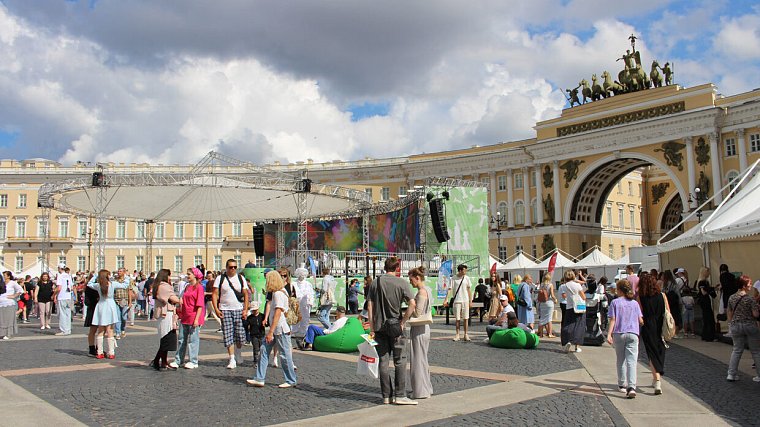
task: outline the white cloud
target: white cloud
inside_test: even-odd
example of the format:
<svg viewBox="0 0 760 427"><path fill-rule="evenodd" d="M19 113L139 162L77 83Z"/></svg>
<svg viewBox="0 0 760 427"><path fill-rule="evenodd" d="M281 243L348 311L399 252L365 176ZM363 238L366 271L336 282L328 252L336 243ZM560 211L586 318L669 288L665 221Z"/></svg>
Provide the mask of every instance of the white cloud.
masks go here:
<svg viewBox="0 0 760 427"><path fill-rule="evenodd" d="M754 14L748 14L725 22L714 40L714 47L717 52L721 52L725 57L734 58L739 60L748 61L760 59L760 15Z"/></svg>

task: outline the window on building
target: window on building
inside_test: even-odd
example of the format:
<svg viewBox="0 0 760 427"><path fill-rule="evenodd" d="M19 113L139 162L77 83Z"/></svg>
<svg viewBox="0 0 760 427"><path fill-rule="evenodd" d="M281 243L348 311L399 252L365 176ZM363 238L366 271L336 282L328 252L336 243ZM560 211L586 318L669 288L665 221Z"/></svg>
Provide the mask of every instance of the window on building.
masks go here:
<svg viewBox="0 0 760 427"><path fill-rule="evenodd" d="M164 268L164 260L162 255L158 255L156 256L155 257L155 270L156 272Z"/></svg>
<svg viewBox="0 0 760 427"><path fill-rule="evenodd" d="M3 219L1 220L0 221L0 239L6 239L7 237L7 220Z"/></svg>
<svg viewBox="0 0 760 427"><path fill-rule="evenodd" d="M146 224L144 221L140 221L136 223L136 238L139 239L145 239L146 237Z"/></svg>
<svg viewBox="0 0 760 427"><path fill-rule="evenodd" d="M177 239L184 239L184 222L178 221L179 222L175 222L174 238Z"/></svg>
<svg viewBox="0 0 760 427"><path fill-rule="evenodd" d="M633 196L633 183L631 182L629 182L627 183L628 187L628 194L629 196Z"/></svg>
<svg viewBox="0 0 760 427"><path fill-rule="evenodd" d="M607 205L606 207L607 221L607 226L608 228L612 228L612 223L613 225L612 218L612 207L611 205Z"/></svg>
<svg viewBox="0 0 760 427"><path fill-rule="evenodd" d="M214 270L217 271L221 271L222 269L222 256L220 255L214 255L213 261L214 263Z"/></svg>
<svg viewBox="0 0 760 427"><path fill-rule="evenodd" d="M8 195L6 194L0 194L0 208L7 208L8 206Z"/></svg>
<svg viewBox="0 0 760 427"><path fill-rule="evenodd" d="M69 219L64 217L65 218L59 218L58 229L58 237L63 238L65 238L69 236Z"/></svg>
<svg viewBox="0 0 760 427"><path fill-rule="evenodd" d="M235 255L234 254L233 258L236 262L238 266L242 266L242 256L239 254ZM242 267L238 267L241 268L242 271Z"/></svg>
<svg viewBox="0 0 760 427"><path fill-rule="evenodd" d="M730 186L731 191L735 188L736 184L734 181L736 180L739 174L735 171L731 171L726 175L727 182Z"/></svg>
<svg viewBox="0 0 760 427"><path fill-rule="evenodd" d="M27 206L27 195L25 194L19 194L18 203L18 207L21 208L26 208Z"/></svg>
<svg viewBox="0 0 760 427"><path fill-rule="evenodd" d="M23 256L19 255L18 254L15 258L15 270L20 272L24 270L24 263Z"/></svg>
<svg viewBox="0 0 760 427"><path fill-rule="evenodd" d="M760 134L750 134L749 138L750 144L750 152L759 152L760 150Z"/></svg>
<svg viewBox="0 0 760 427"><path fill-rule="evenodd" d="M77 230L77 235L81 238L86 238L89 236L87 235L88 229L88 223L87 219L80 218L77 222L78 223Z"/></svg>
<svg viewBox="0 0 760 427"><path fill-rule="evenodd" d="M117 255L116 258L116 268L118 269L125 268L125 257L122 255Z"/></svg>
<svg viewBox="0 0 760 427"><path fill-rule="evenodd" d="M619 181L617 184L617 193L619 194L623 194L622 185L622 181Z"/></svg>
<svg viewBox="0 0 760 427"><path fill-rule="evenodd" d="M498 256L500 260L505 260L507 257L507 248L504 246L498 246Z"/></svg>
<svg viewBox="0 0 760 427"><path fill-rule="evenodd" d="M502 201L498 203L497 208L498 216L498 218L499 216L501 221L506 221L506 220L508 213L508 206L506 202Z"/></svg>
<svg viewBox="0 0 760 427"><path fill-rule="evenodd" d="M537 208L537 203L535 198L531 202L531 209L532 223L536 224L538 223L538 219L537 214L538 213Z"/></svg>
<svg viewBox="0 0 760 427"><path fill-rule="evenodd" d="M155 223L155 239L158 240L163 240L165 237L165 223L161 222L157 223Z"/></svg>
<svg viewBox="0 0 760 427"><path fill-rule="evenodd" d="M638 197L642 197L643 196L642 191L642 184L639 183L638 186Z"/></svg>
<svg viewBox="0 0 760 427"><path fill-rule="evenodd" d="M507 178L505 175L501 175L497 177L497 187L498 191L506 191L507 189Z"/></svg>
<svg viewBox="0 0 760 427"><path fill-rule="evenodd" d="M626 254L626 247L625 245L621 245L620 247L621 253L621 257L624 257Z"/></svg>
<svg viewBox="0 0 760 427"><path fill-rule="evenodd" d="M381 201L389 201L390 199L390 188L388 187L382 187L381 190Z"/></svg>
<svg viewBox="0 0 760 427"><path fill-rule="evenodd" d="M139 255L135 257L135 269L139 271L137 272L141 272L144 271L144 259L142 255Z"/></svg>
<svg viewBox="0 0 760 427"><path fill-rule="evenodd" d="M370 199L372 199L373 195L373 189L371 188L365 188L365 193L369 195Z"/></svg>
<svg viewBox="0 0 760 427"><path fill-rule="evenodd" d="M635 230L635 208L632 206L630 206L629 209L629 216L630 228L632 231Z"/></svg>
<svg viewBox="0 0 760 427"><path fill-rule="evenodd" d="M26 219L24 218L18 218L15 220L16 226L16 237L21 238L26 237Z"/></svg>
<svg viewBox="0 0 760 427"><path fill-rule="evenodd" d="M183 266L183 256L181 255L175 255L174 260L174 271L178 273L178 274L184 271Z"/></svg>
<svg viewBox="0 0 760 427"><path fill-rule="evenodd" d="M58 257L58 261L57 263L58 265L62 264L64 265L68 265L67 260L65 255L60 255Z"/></svg>
<svg viewBox="0 0 760 427"><path fill-rule="evenodd" d="M625 228L624 219L624 208L621 206L619 206L618 209L618 222L619 220L618 227L621 229Z"/></svg>
<svg viewBox="0 0 760 427"><path fill-rule="evenodd" d="M404 197L407 193L407 187L405 186L400 186L398 191L398 195L401 196L403 195Z"/></svg>
<svg viewBox="0 0 760 427"><path fill-rule="evenodd" d="M529 179L530 187L536 187L536 174L534 173L529 173Z"/></svg>
<svg viewBox="0 0 760 427"><path fill-rule="evenodd" d="M613 259L615 259L614 249L614 245L613 244L609 244L608 247L608 256Z"/></svg>
<svg viewBox="0 0 760 427"><path fill-rule="evenodd" d="M37 225L38 223L37 232L37 237L42 238L46 237L47 231L47 218L38 218Z"/></svg>
<svg viewBox="0 0 760 427"><path fill-rule="evenodd" d="M515 224L523 225L525 222L524 204L522 200L519 200L515 202Z"/></svg>
<svg viewBox="0 0 760 427"><path fill-rule="evenodd" d="M202 238L204 235L204 224L201 222L196 222L194 225L194 238Z"/></svg>
<svg viewBox="0 0 760 427"><path fill-rule="evenodd" d="M116 232L117 236L116 235L117 239L125 239L126 237L126 221L122 219L118 219L120 220L117 220L117 228Z"/></svg>
<svg viewBox="0 0 760 427"><path fill-rule="evenodd" d="M106 220L98 220L97 223L97 230L98 236L104 239L107 238L107 225Z"/></svg>
<svg viewBox="0 0 760 427"><path fill-rule="evenodd" d="M515 249L516 253L519 253L523 251L523 246L518 244L518 245L515 246Z"/></svg>
<svg viewBox="0 0 760 427"><path fill-rule="evenodd" d="M242 223L239 221L237 221L232 223L232 233L234 237L241 237L242 235Z"/></svg>
<svg viewBox="0 0 760 427"><path fill-rule="evenodd" d="M194 258L194 266L198 266L203 263L203 259L201 255L195 255Z"/></svg>
<svg viewBox="0 0 760 427"><path fill-rule="evenodd" d="M214 224L214 228L213 237L216 238L221 238L223 234L223 223L220 221L216 221Z"/></svg>
<svg viewBox="0 0 760 427"><path fill-rule="evenodd" d="M77 270L80 271L86 271L86 256L79 255L81 256L77 256Z"/></svg>
<svg viewBox="0 0 760 427"><path fill-rule="evenodd" d="M725 157L735 156L737 154L737 150L736 141L734 138L726 138L725 140L724 138Z"/></svg>
<svg viewBox="0 0 760 427"><path fill-rule="evenodd" d="M523 180L524 178L522 173L515 173L514 176L514 188L518 189L523 188L524 183Z"/></svg>

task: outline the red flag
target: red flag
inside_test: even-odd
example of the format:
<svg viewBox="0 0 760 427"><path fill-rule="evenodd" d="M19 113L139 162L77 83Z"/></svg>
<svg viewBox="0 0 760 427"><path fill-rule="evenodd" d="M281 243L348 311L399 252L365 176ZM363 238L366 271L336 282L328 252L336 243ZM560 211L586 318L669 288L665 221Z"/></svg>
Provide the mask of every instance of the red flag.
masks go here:
<svg viewBox="0 0 760 427"><path fill-rule="evenodd" d="M492 268L491 266L490 272L491 274L495 274L496 272L497 263L493 263Z"/></svg>
<svg viewBox="0 0 760 427"><path fill-rule="evenodd" d="M555 252L550 259L548 266L548 275L549 273L550 277L555 269L557 258L558 252L555 251Z"/></svg>

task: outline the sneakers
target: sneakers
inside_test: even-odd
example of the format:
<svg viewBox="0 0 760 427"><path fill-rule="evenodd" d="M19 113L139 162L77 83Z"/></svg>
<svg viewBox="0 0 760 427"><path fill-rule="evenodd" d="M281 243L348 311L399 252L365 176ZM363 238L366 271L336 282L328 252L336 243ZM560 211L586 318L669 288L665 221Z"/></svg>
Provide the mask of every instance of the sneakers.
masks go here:
<svg viewBox="0 0 760 427"><path fill-rule="evenodd" d="M289 388L297 386L295 385L297 384L283 383L278 385L278 388Z"/></svg>
<svg viewBox="0 0 760 427"><path fill-rule="evenodd" d="M626 396L628 399L633 399L636 397L636 393L635 389L631 388L630 387L627 391Z"/></svg>
<svg viewBox="0 0 760 427"><path fill-rule="evenodd" d="M627 393L627 388L623 386L619 386L619 392L623 393Z"/></svg>
<svg viewBox="0 0 760 427"><path fill-rule="evenodd" d="M760 383L760 376L755 376L754 378L753 376L753 381L756 382Z"/></svg>
<svg viewBox="0 0 760 427"><path fill-rule="evenodd" d="M490 338L486 338L482 341L486 344L490 344Z"/></svg>
<svg viewBox="0 0 760 427"><path fill-rule="evenodd" d="M217 333L222 333L222 329L220 328L215 331Z"/></svg>
<svg viewBox="0 0 760 427"><path fill-rule="evenodd" d="M726 380L730 382L733 382L738 381L738 377L739 376L735 375L728 374Z"/></svg>
<svg viewBox="0 0 760 427"><path fill-rule="evenodd" d="M185 369L194 369L198 368L198 365L194 363L190 362L187 362L184 366Z"/></svg>
<svg viewBox="0 0 760 427"><path fill-rule="evenodd" d="M46 325L45 328L46 329L51 329L50 325Z"/></svg>
<svg viewBox="0 0 760 427"><path fill-rule="evenodd" d="M235 369L237 366L236 361L234 357L230 357L228 365L225 367L228 369Z"/></svg>
<svg viewBox="0 0 760 427"><path fill-rule="evenodd" d="M396 398L389 397L385 397L387 398L383 398L383 404L389 404L394 403L395 399Z"/></svg>
<svg viewBox="0 0 760 427"><path fill-rule="evenodd" d="M571 353L571 349L572 345L571 343L568 343L564 345L564 349L566 353Z"/></svg>
<svg viewBox="0 0 760 427"><path fill-rule="evenodd" d="M121 333L121 338L125 338L127 334L125 331Z"/></svg>
<svg viewBox="0 0 760 427"><path fill-rule="evenodd" d="M174 369L176 369L180 366L179 365L176 361L171 361L168 366Z"/></svg>
<svg viewBox="0 0 760 427"><path fill-rule="evenodd" d="M654 384L654 394L657 395L662 395L661 382L660 380L656 380Z"/></svg>
<svg viewBox="0 0 760 427"><path fill-rule="evenodd" d="M410 399L407 397L397 397L394 402L394 404L399 405L417 405L418 403L417 401Z"/></svg>
<svg viewBox="0 0 760 427"><path fill-rule="evenodd" d="M262 381L258 381L253 379L249 379L245 382L249 385L256 387L264 387L265 385L266 384Z"/></svg>
<svg viewBox="0 0 760 427"><path fill-rule="evenodd" d="M575 352L576 353L580 353L582 352L582 348L578 347L576 347Z"/></svg>
<svg viewBox="0 0 760 427"><path fill-rule="evenodd" d="M62 336L69 335L63 332L58 332L54 334L56 335L54 336Z"/></svg>

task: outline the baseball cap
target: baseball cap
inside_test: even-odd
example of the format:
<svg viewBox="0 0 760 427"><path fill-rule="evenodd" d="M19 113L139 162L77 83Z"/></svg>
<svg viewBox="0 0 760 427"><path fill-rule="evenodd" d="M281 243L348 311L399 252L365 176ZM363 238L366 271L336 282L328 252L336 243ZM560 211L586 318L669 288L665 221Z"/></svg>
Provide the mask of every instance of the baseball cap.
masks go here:
<svg viewBox="0 0 760 427"><path fill-rule="evenodd" d="M506 301L504 300L508 301L508 296L506 295L502 295L498 298L502 301Z"/></svg>
<svg viewBox="0 0 760 427"><path fill-rule="evenodd" d="M679 268L676 270L676 274L685 273L685 270L683 268Z"/></svg>
<svg viewBox="0 0 760 427"><path fill-rule="evenodd" d="M258 310L260 307L260 302L258 301L252 301L251 304L251 309L254 310Z"/></svg>
<svg viewBox="0 0 760 427"><path fill-rule="evenodd" d="M58 266L59 269L65 269L66 267L65 263L59 263Z"/></svg>

